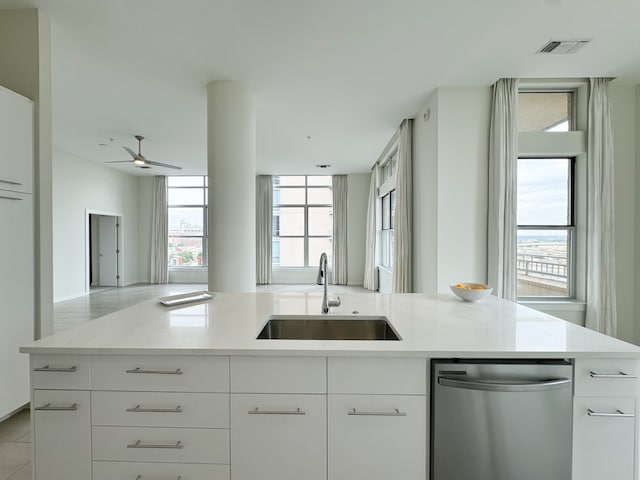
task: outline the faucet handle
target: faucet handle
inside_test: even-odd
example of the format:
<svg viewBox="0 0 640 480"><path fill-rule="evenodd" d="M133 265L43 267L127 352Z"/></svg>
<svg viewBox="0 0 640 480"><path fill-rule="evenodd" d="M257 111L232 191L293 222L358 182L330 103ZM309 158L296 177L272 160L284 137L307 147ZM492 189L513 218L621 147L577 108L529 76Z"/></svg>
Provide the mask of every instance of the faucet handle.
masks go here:
<svg viewBox="0 0 640 480"><path fill-rule="evenodd" d="M329 300L328 302L328 306L331 307L337 307L341 305L341 301L339 296L336 296L337 300Z"/></svg>

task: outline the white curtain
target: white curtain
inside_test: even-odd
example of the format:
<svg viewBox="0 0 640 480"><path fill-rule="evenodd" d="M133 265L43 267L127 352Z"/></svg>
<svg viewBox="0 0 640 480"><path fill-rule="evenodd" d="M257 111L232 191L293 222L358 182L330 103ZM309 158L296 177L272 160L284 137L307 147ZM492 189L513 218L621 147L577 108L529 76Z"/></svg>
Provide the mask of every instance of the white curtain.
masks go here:
<svg viewBox="0 0 640 480"><path fill-rule="evenodd" d="M412 126L413 120L405 119L401 125L399 135L398 152L396 172L396 193L394 239L393 260L392 291L396 293L412 293L412 287Z"/></svg>
<svg viewBox="0 0 640 480"><path fill-rule="evenodd" d="M493 87L493 104L490 129L489 162L488 248L488 284L493 287L495 296L516 302L516 263L517 207L516 203L518 139L517 115L518 79L499 79Z"/></svg>
<svg viewBox="0 0 640 480"><path fill-rule="evenodd" d="M164 284L168 283L168 218L167 195L167 176L154 176L152 208L152 226L151 249L151 263L150 282L153 284Z"/></svg>
<svg viewBox="0 0 640 480"><path fill-rule="evenodd" d="M376 220L376 207L377 197L376 193L377 185L377 166L374 166L371 175L367 213L366 222L365 264L364 271L364 278L363 287L369 290L377 290L377 275L376 240L377 231Z"/></svg>
<svg viewBox="0 0 640 480"><path fill-rule="evenodd" d="M589 82L590 86L588 107L587 194L587 254L586 327L614 337L617 332L614 233L614 150L610 90L610 79L602 78L592 78Z"/></svg>
<svg viewBox="0 0 640 480"><path fill-rule="evenodd" d="M273 200L272 175L260 175L256 177L256 280L257 284L272 284L272 230Z"/></svg>
<svg viewBox="0 0 640 480"><path fill-rule="evenodd" d="M348 278L347 249L347 175L333 175L332 180L333 204L333 245L332 268L333 284L346 285Z"/></svg>

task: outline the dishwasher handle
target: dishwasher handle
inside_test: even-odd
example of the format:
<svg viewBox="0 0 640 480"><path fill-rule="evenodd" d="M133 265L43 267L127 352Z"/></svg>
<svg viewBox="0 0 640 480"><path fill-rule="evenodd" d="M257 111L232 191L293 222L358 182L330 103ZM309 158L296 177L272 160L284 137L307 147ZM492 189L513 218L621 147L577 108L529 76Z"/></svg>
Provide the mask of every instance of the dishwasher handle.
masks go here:
<svg viewBox="0 0 640 480"><path fill-rule="evenodd" d="M502 382L475 380L465 380L457 378L442 377L438 377L438 384L449 387L475 390L505 392L532 392L568 388L571 384L571 380L566 378L559 378L546 380L538 382L537 381L529 382Z"/></svg>

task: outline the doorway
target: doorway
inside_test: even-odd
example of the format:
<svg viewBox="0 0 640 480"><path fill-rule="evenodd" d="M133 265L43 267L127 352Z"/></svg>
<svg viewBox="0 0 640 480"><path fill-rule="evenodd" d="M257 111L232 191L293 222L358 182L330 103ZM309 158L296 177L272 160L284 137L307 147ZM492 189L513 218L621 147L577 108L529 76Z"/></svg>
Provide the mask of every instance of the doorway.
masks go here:
<svg viewBox="0 0 640 480"><path fill-rule="evenodd" d="M121 287L122 267L122 215L87 211L86 215L87 233L87 254L86 263L87 267L86 278L86 292L93 292L107 288Z"/></svg>

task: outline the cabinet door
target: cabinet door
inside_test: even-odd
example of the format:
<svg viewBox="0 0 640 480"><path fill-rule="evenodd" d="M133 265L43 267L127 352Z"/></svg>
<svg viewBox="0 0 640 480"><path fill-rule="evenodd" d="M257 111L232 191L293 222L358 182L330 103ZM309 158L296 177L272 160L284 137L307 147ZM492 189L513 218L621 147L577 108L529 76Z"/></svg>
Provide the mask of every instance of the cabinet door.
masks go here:
<svg viewBox="0 0 640 480"><path fill-rule="evenodd" d="M622 397L575 397L574 404L573 467L573 480L632 480L634 476L634 461L635 455L634 440L635 418L626 415L635 415L635 399Z"/></svg>
<svg viewBox="0 0 640 480"><path fill-rule="evenodd" d="M39 480L54 480L91 479L91 437L90 414L90 395L88 391L76 391L34 390L34 410L33 414L34 430L35 477Z"/></svg>
<svg viewBox="0 0 640 480"><path fill-rule="evenodd" d="M320 395L235 394L231 394L231 480L326 480L326 396Z"/></svg>
<svg viewBox="0 0 640 480"><path fill-rule="evenodd" d="M33 341L34 317L33 282L33 224L31 195L0 190L0 252L2 252L2 272L0 279L0 419L29 402L29 367L28 356L19 354L19 347Z"/></svg>
<svg viewBox="0 0 640 480"><path fill-rule="evenodd" d="M426 471L426 396L371 395L328 395L328 480L387 480L391 479L414 480L425 480Z"/></svg>
<svg viewBox="0 0 640 480"><path fill-rule="evenodd" d="M0 189L4 189L28 193L32 193L33 159L33 130L34 126L33 119L33 101L0 86Z"/></svg>

